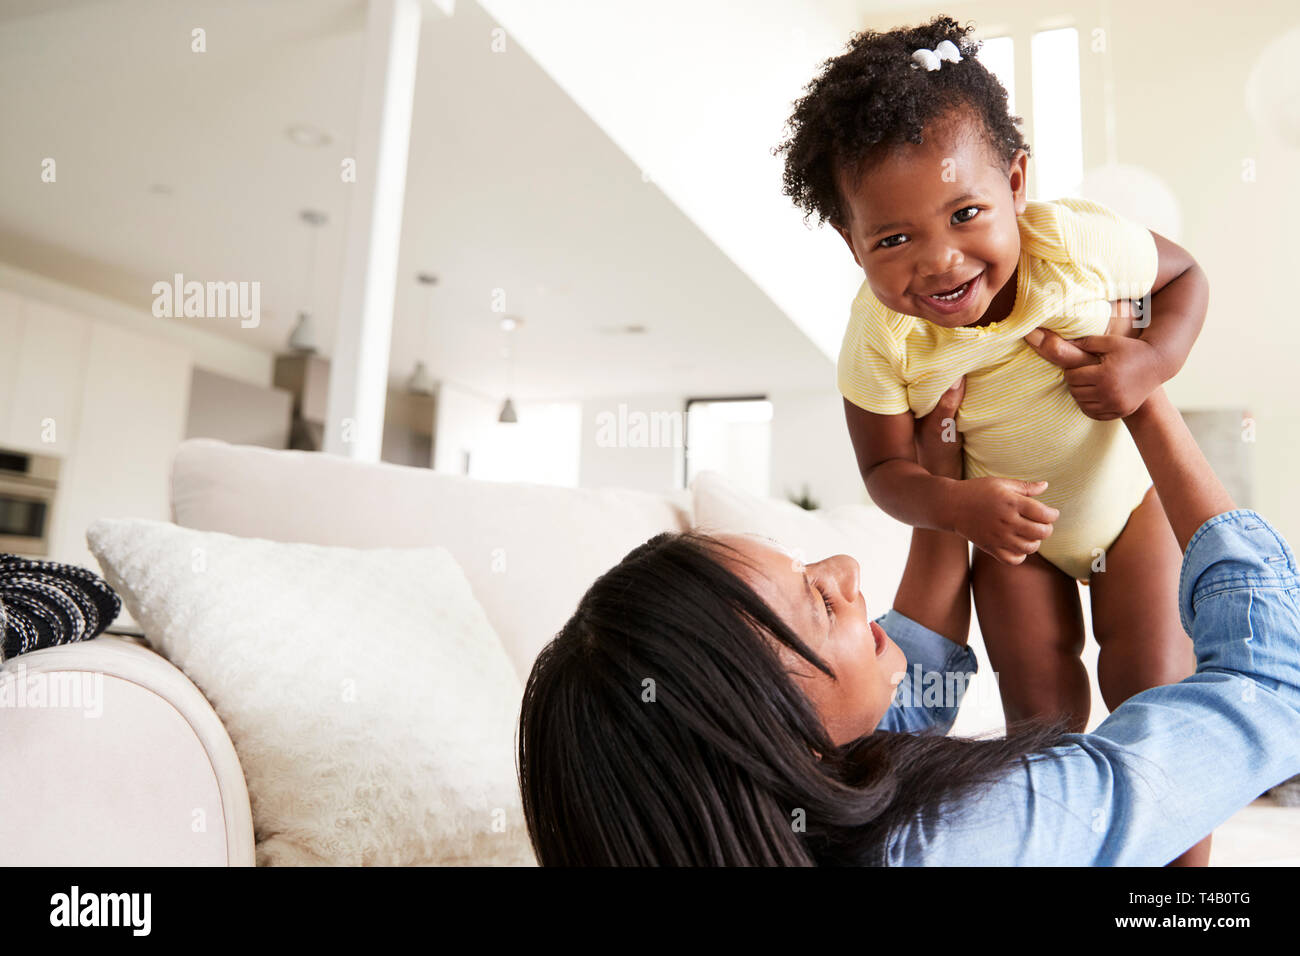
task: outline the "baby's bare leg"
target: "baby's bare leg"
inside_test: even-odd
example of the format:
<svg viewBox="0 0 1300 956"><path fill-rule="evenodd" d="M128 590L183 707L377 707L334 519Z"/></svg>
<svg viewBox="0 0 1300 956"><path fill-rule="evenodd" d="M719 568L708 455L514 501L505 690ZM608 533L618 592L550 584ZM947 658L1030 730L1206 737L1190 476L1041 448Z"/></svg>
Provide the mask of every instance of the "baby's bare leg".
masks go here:
<svg viewBox="0 0 1300 956"><path fill-rule="evenodd" d="M1179 681L1195 672L1195 656L1192 641L1182 629L1178 607L1178 588L1182 554L1153 487L1130 517L1117 541L1105 553L1105 572L1093 572L1090 583L1094 635L1099 643L1098 680L1103 699L1112 711L1131 696L1149 688ZM1208 866L1210 840L1207 836L1170 865Z"/></svg>
<svg viewBox="0 0 1300 956"><path fill-rule="evenodd" d="M1196 671L1193 644L1182 628L1178 608L1178 588L1182 555L1153 487L1129 519L1117 541L1105 552L1105 570L1092 573L1090 584L1094 634L1099 644L1098 679L1102 695L1110 711L1141 690L1182 680Z"/></svg>
<svg viewBox="0 0 1300 956"><path fill-rule="evenodd" d="M972 588L979 623L992 667L997 676L1008 728L1030 719L1052 720L1069 715L1071 732L1083 732L1088 720L1091 698L1086 670L1080 658L1084 643L1084 629L1076 582L1036 553L1017 566L1005 565L978 549L974 549Z"/></svg>

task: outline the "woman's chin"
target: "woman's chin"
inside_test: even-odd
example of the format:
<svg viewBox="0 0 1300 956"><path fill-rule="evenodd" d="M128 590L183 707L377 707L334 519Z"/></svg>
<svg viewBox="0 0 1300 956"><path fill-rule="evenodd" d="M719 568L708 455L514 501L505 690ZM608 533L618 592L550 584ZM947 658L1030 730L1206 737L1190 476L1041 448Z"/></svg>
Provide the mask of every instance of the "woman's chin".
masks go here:
<svg viewBox="0 0 1300 956"><path fill-rule="evenodd" d="M897 645L890 639L888 648L882 656L881 660L890 676L890 685L895 687L905 678L907 667L907 661L905 655Z"/></svg>

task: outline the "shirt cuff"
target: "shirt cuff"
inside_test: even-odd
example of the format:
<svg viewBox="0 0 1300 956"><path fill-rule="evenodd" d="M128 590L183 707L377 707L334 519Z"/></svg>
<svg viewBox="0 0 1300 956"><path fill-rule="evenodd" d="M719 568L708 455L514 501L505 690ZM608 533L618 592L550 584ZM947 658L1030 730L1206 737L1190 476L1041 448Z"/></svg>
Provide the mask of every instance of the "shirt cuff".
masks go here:
<svg viewBox="0 0 1300 956"><path fill-rule="evenodd" d="M1188 634L1192 634L1196 603L1202 598L1224 587L1295 587L1297 567L1294 554L1283 536L1259 513L1250 509L1237 509L1214 516L1201 525L1189 541L1180 571L1179 606L1182 626Z"/></svg>

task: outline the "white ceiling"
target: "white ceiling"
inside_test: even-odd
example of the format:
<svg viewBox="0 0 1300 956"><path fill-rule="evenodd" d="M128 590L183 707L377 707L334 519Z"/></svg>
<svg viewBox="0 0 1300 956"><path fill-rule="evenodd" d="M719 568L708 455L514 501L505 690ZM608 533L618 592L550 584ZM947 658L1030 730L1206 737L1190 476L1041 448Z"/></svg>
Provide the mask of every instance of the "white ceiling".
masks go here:
<svg viewBox="0 0 1300 956"><path fill-rule="evenodd" d="M182 319L272 351L283 348L295 313L310 297L326 352L331 338L350 188L338 175L355 129L365 7L362 0L98 0L46 2L0 2L0 259L148 310L153 283L181 272L188 280L261 281L263 325L242 330L236 320ZM833 386L833 364L740 269L707 238L515 42L502 53L491 52L492 19L472 0L457 0L454 18L429 14L422 32L392 352L392 376L401 379L422 358L435 374L492 396L503 392L508 378L492 290L504 289L507 311L525 319L517 335L516 394L525 399L657 392L712 395ZM327 211L312 291L304 289L309 234L297 214L308 207ZM330 146L310 150L291 143L284 131L295 122L322 128L334 138ZM206 30L207 53L190 52L190 30ZM57 160L57 183L39 180L44 157ZM431 293L414 281L425 270L441 280ZM613 334L608 328L644 325L642 335Z"/></svg>
<svg viewBox="0 0 1300 956"><path fill-rule="evenodd" d="M792 106L827 59L840 54L853 34L870 24L878 29L927 19L938 12L888 0L657 0L653 3L612 0L478 0L634 162L647 171L670 198L831 359L838 355L848 309L864 277L846 246L830 227L810 228L782 190L783 160L771 151L783 138Z"/></svg>

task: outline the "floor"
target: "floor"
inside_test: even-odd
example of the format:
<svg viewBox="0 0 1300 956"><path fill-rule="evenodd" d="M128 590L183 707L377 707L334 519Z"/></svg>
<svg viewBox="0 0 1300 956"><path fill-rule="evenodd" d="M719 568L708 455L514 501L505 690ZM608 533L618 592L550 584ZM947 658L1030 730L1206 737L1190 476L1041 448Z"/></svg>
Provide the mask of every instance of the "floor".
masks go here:
<svg viewBox="0 0 1300 956"><path fill-rule="evenodd" d="M1261 797L1237 813L1215 831L1211 849L1210 866L1300 866L1300 807L1278 805L1271 797Z"/></svg>

